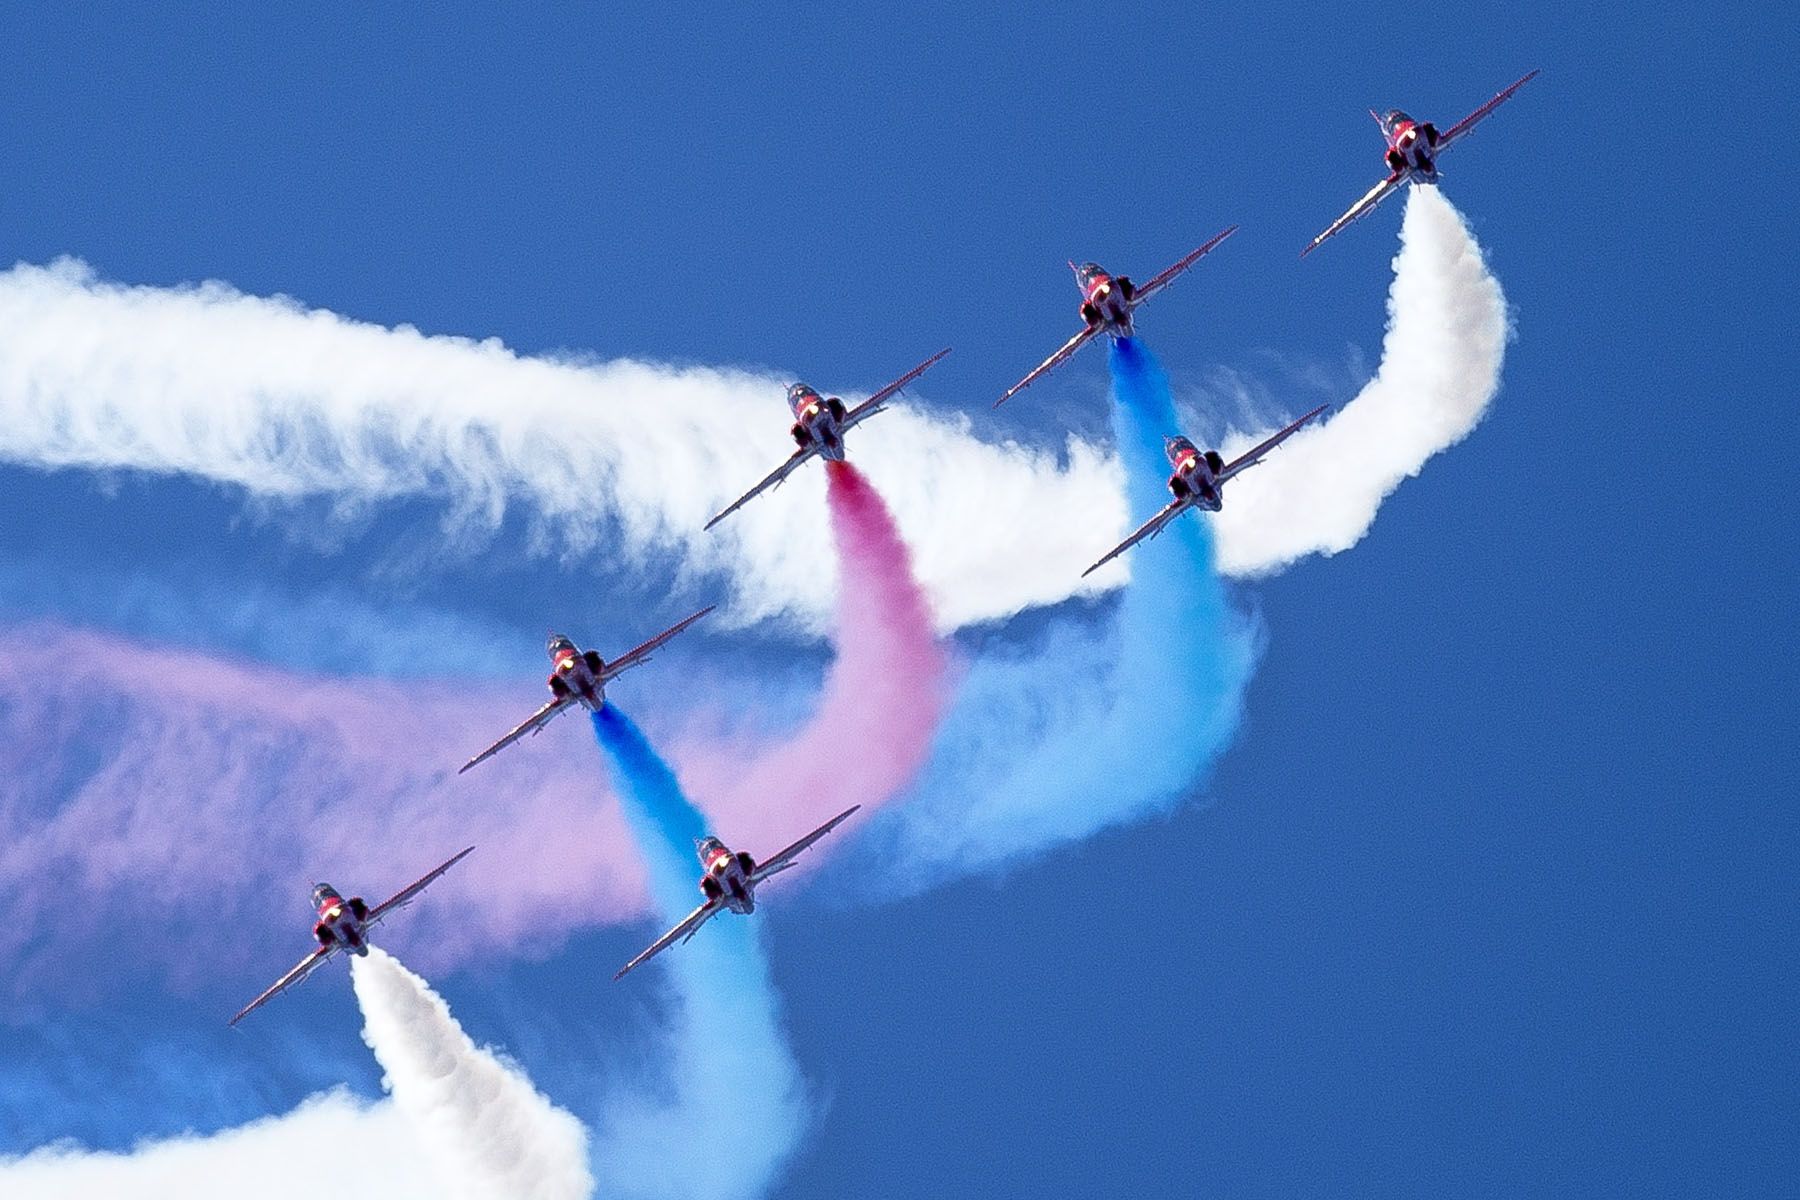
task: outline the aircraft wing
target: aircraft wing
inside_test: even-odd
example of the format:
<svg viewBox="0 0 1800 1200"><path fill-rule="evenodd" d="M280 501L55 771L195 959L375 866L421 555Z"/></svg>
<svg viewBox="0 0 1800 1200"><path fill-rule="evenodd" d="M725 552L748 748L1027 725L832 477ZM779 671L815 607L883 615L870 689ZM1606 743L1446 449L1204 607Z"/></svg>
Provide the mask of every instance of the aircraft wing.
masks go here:
<svg viewBox="0 0 1800 1200"><path fill-rule="evenodd" d="M1540 72L1535 69L1503 90L1464 119L1441 134L1436 147L1439 151L1464 135Z"/></svg>
<svg viewBox="0 0 1800 1200"><path fill-rule="evenodd" d="M708 521L703 529L709 530L752 499L769 489L779 485L796 469L816 452L816 447L810 445L796 451L780 466L743 495Z"/></svg>
<svg viewBox="0 0 1800 1200"><path fill-rule="evenodd" d="M1238 229L1235 224L1221 232L1200 247L1134 290L1130 306L1135 309L1156 292L1161 290Z"/></svg>
<svg viewBox="0 0 1800 1200"><path fill-rule="evenodd" d="M995 408L1034 382L1047 372L1067 359L1101 329L1100 325L1096 324L1087 327L1070 339L1059 349L1004 394L994 404Z"/></svg>
<svg viewBox="0 0 1800 1200"><path fill-rule="evenodd" d="M946 348L923 362L898 379L879 390L862 403L849 410L842 421L842 427L846 429L881 410L882 402L897 393L949 353L951 348Z"/></svg>
<svg viewBox="0 0 1800 1200"><path fill-rule="evenodd" d="M1192 504L1189 500L1177 499L1172 501L1142 525L1122 542L1082 573L1084 578L1140 542L1157 535L1173 520Z"/></svg>
<svg viewBox="0 0 1800 1200"><path fill-rule="evenodd" d="M461 851L393 896L370 909L366 923L373 924L392 911L409 903L429 885L473 850L472 846Z"/></svg>
<svg viewBox="0 0 1800 1200"><path fill-rule="evenodd" d="M627 669L641 664L648 660L652 653L678 634L714 610L715 605L709 605L627 652L605 664L602 676L603 682L608 682Z"/></svg>
<svg viewBox="0 0 1800 1200"><path fill-rule="evenodd" d="M757 865L751 876L752 884L757 883L771 875L787 868L797 856L826 835L861 808L859 804L850 807L804 837Z"/></svg>
<svg viewBox="0 0 1800 1200"><path fill-rule="evenodd" d="M234 1026L250 1013L263 1005L290 987L300 982L327 959L337 947L321 945L257 998L231 1018L229 1024Z"/></svg>
<svg viewBox="0 0 1800 1200"><path fill-rule="evenodd" d="M1400 187L1404 178L1402 173L1394 172L1370 190L1309 244L1301 253L1303 257L1356 220L1370 212L1385 198Z"/></svg>
<svg viewBox="0 0 1800 1200"><path fill-rule="evenodd" d="M616 981L678 940L688 940L714 915L724 907L723 900L709 900L694 910L680 922L622 968L614 977Z"/></svg>
<svg viewBox="0 0 1800 1200"><path fill-rule="evenodd" d="M573 695L550 700L522 723L459 768L459 774L465 772L494 755L504 748L528 734L534 735L554 717L576 701Z"/></svg>
<svg viewBox="0 0 1800 1200"><path fill-rule="evenodd" d="M1221 484L1255 463L1307 423L1326 411L1328 406L1323 405L1306 414L1244 454L1225 465L1216 476L1216 483Z"/></svg>

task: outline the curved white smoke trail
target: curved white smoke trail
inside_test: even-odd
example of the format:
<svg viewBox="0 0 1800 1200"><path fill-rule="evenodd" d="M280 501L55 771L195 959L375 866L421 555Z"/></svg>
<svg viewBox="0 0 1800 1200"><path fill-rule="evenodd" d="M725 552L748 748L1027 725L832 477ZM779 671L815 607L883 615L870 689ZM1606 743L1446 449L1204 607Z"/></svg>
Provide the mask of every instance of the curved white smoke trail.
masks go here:
<svg viewBox="0 0 1800 1200"><path fill-rule="evenodd" d="M382 1067L396 1107L414 1124L453 1194L475 1200L582 1200L592 1194L594 1181L588 1167L587 1132L578 1120L540 1094L520 1070L475 1045L452 1016L446 1003L419 977L376 947L365 957L352 959L351 971L365 1023L364 1037Z"/></svg>
<svg viewBox="0 0 1800 1200"><path fill-rule="evenodd" d="M1498 390L1508 324L1504 298L1465 222L1435 187L1411 187L1388 301L1389 323L1378 373L1361 392L1323 425L1297 434L1261 465L1230 483L1226 505L1217 518L1219 568L1227 574L1244 575L1272 572L1311 552L1334 553L1352 547L1370 529L1381 501L1431 457L1466 437L1476 427ZM1229 437L1223 450L1227 460L1265 435L1260 433Z"/></svg>

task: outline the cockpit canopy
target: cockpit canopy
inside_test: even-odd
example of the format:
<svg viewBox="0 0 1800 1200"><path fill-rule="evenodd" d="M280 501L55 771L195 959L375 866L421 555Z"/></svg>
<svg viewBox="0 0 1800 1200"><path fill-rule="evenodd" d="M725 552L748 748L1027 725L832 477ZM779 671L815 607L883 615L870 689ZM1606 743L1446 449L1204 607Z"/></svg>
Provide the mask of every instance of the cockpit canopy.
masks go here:
<svg viewBox="0 0 1800 1200"><path fill-rule="evenodd" d="M1189 454L1197 453L1197 449L1190 439L1184 436L1173 436L1165 438L1165 452L1172 463Z"/></svg>
<svg viewBox="0 0 1800 1200"><path fill-rule="evenodd" d="M1086 262L1076 267L1075 271L1078 281L1084 286L1093 280L1107 274L1096 262Z"/></svg>
<svg viewBox="0 0 1800 1200"><path fill-rule="evenodd" d="M1402 125L1413 122L1411 117L1400 109L1390 109L1382 116L1382 124L1384 129L1391 133Z"/></svg>
<svg viewBox="0 0 1800 1200"><path fill-rule="evenodd" d="M703 859L710 859L714 854L727 849L721 840L713 835L695 840L696 852Z"/></svg>
<svg viewBox="0 0 1800 1200"><path fill-rule="evenodd" d="M547 652L553 657L566 650L572 652L575 648L573 641L565 635L553 632L547 638Z"/></svg>
<svg viewBox="0 0 1800 1200"><path fill-rule="evenodd" d="M313 888L312 901L315 909L324 905L327 900L336 900L341 898L338 892L330 885L326 883L319 883Z"/></svg>
<svg viewBox="0 0 1800 1200"><path fill-rule="evenodd" d="M824 399L815 389L805 383L794 383L788 390L787 396L791 408L797 413L810 402L819 401Z"/></svg>

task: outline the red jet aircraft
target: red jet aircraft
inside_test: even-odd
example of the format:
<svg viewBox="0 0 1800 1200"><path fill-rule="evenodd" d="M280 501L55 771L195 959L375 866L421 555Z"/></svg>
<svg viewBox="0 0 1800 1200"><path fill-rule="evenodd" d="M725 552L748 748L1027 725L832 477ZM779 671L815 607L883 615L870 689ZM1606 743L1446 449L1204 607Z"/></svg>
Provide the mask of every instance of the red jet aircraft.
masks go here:
<svg viewBox="0 0 1800 1200"><path fill-rule="evenodd" d="M1086 326L994 403L996 408L1071 356L1084 344L1104 330L1117 340L1133 336L1133 314L1136 309L1238 229L1234 224L1140 287L1124 276L1112 277L1096 263L1069 264L1084 298L1079 311Z"/></svg>
<svg viewBox="0 0 1800 1200"><path fill-rule="evenodd" d="M1356 220L1370 212L1386 197L1408 182L1436 184L1439 178L1436 162L1437 155L1464 135L1540 72L1533 70L1498 94L1463 120L1441 134L1432 123L1418 123L1398 108L1383 114L1370 113L1382 130L1387 143L1386 160L1391 174L1367 193L1300 253L1303 257Z"/></svg>
<svg viewBox="0 0 1800 1200"><path fill-rule="evenodd" d="M648 660L652 652L713 610L715 606L709 606L608 663L595 651L580 651L569 637L559 633L551 633L546 648L553 667L547 685L553 698L514 729L459 768L459 775L528 734L535 735L554 717L576 703L597 712L605 702L604 686L624 671Z"/></svg>
<svg viewBox="0 0 1800 1200"><path fill-rule="evenodd" d="M469 846L386 901L371 907L360 896L346 899L328 883L317 884L312 891L312 902L317 914L313 932L319 946L277 982L234 1016L228 1024L235 1025L250 1013L306 977L338 950L345 950L360 957L368 954L370 928L391 912L409 903L431 883L474 849Z"/></svg>
<svg viewBox="0 0 1800 1200"><path fill-rule="evenodd" d="M799 448L779 467L742 496L707 522L704 528L709 530L759 494L779 484L815 453L830 461L843 462L846 456L843 434L852 427L882 410L885 402L951 351L946 348L884 387L853 408L848 408L840 398L823 396L805 383L796 383L788 389L788 402L795 419L790 432Z"/></svg>
<svg viewBox="0 0 1800 1200"><path fill-rule="evenodd" d="M1201 453L1187 437L1177 436L1165 439L1165 450L1173 469L1167 486L1175 498L1116 547L1082 573L1084 577L1147 538L1155 537L1172 521L1189 508L1202 508L1215 513L1222 509L1222 487L1226 481L1257 463L1265 455L1307 423L1327 410L1321 405L1228 464L1215 449Z"/></svg>
<svg viewBox="0 0 1800 1200"><path fill-rule="evenodd" d="M615 981L677 941L686 942L713 916L727 909L745 916L755 910L754 888L771 876L792 866L796 857L855 813L862 806L854 805L804 837L760 864L746 852L732 852L719 838L710 836L696 841L696 851L704 870L699 886L705 901L674 927L615 974Z"/></svg>

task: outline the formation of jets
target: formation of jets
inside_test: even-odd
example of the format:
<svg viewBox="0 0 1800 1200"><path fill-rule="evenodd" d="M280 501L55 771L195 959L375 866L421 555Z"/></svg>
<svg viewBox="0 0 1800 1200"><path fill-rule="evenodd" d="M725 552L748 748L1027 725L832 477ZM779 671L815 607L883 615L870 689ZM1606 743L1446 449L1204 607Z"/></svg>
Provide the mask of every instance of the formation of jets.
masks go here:
<svg viewBox="0 0 1800 1200"><path fill-rule="evenodd" d="M713 836L697 840L702 903L616 973L617 980L676 943L690 940L711 918L724 911L747 915L755 911L755 889L770 877L793 866L796 858L858 811L857 804L762 862ZM847 431L882 410L885 403L950 352L945 348L852 407L801 382L787 389L795 450L786 461L705 524L708 531L762 493L778 486L811 457L845 462ZM1224 485L1327 410L1321 405L1228 463L1217 450L1200 451L1188 437L1173 434L1164 441L1172 472L1167 483L1173 499L1082 573L1084 577L1160 532L1190 509L1221 512ZM1116 340L1133 337L1135 310L1237 231L1234 224L1140 286L1093 263L1069 264L1081 293L1083 328L998 399L995 408L1058 366L1101 332ZM552 698L524 721L458 769L464 772L529 734L536 734L558 714L577 704L596 712L606 703L605 685L712 611L709 605L608 663L596 651L582 651L564 634L551 634L546 648L553 666L547 683ZM1307 246L1302 257L1364 215L1404 184L1438 182L1437 157L1539 73L1533 70L1443 133L1397 109L1373 115L1385 137L1388 175ZM371 926L406 904L473 850L470 846L382 903L370 907L360 896L346 899L327 883L313 887L315 950L230 1020L234 1024L310 974L338 950L366 956Z"/></svg>

